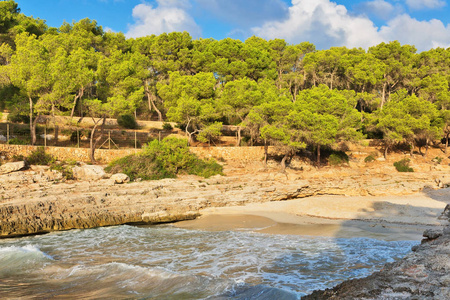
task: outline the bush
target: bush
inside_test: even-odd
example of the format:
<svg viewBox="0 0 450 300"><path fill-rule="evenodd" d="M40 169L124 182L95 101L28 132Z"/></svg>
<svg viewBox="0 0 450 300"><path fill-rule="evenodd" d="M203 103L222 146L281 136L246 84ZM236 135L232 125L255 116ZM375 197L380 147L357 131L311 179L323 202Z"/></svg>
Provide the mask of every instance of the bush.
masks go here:
<svg viewBox="0 0 450 300"><path fill-rule="evenodd" d="M73 174L73 166L69 165L65 165L62 163L57 163L55 162L51 164L50 169L51 170L55 170L61 172L63 177L67 180L71 180L74 179Z"/></svg>
<svg viewBox="0 0 450 300"><path fill-rule="evenodd" d="M126 114L124 115L120 115L117 119L118 124L122 127L129 129L137 129L138 127L137 121L136 120L134 116L130 114Z"/></svg>
<svg viewBox="0 0 450 300"><path fill-rule="evenodd" d="M410 166L409 168L410 160L406 158L394 163L394 165L398 172L414 172L414 171Z"/></svg>
<svg viewBox="0 0 450 300"><path fill-rule="evenodd" d="M56 160L52 155L45 153L45 149L42 147L38 147L37 150L32 152L26 159L27 163L33 165L49 165L55 162Z"/></svg>
<svg viewBox="0 0 450 300"><path fill-rule="evenodd" d="M432 159L432 163L433 162L437 164L441 164L443 160L443 158L441 157L434 157L436 158Z"/></svg>
<svg viewBox="0 0 450 300"><path fill-rule="evenodd" d="M331 154L328 159L328 163L332 166L336 166L348 163L349 162L349 158L345 152L340 151Z"/></svg>
<svg viewBox="0 0 450 300"><path fill-rule="evenodd" d="M13 138L9 140L7 144L16 145L29 145L31 144L31 140L29 139Z"/></svg>
<svg viewBox="0 0 450 300"><path fill-rule="evenodd" d="M77 131L72 131L70 135L70 141L74 143L78 143L78 136L80 140L80 142L83 135L83 131L78 131L78 133L77 135Z"/></svg>
<svg viewBox="0 0 450 300"><path fill-rule="evenodd" d="M206 178L217 174L222 174L222 166L212 159L207 161L199 159L195 154L190 153L186 140L174 138L165 138L160 142L156 139L145 146L140 154L127 156L123 158L113 161L105 170L112 173L121 172L127 174L133 181L137 178L141 178L145 180L156 180L166 178L175 178L177 174L191 174L206 177Z"/></svg>
<svg viewBox="0 0 450 300"><path fill-rule="evenodd" d="M162 126L163 130L173 130L173 126L169 123L166 122L162 124L164 125Z"/></svg>
<svg viewBox="0 0 450 300"><path fill-rule="evenodd" d="M14 111L9 113L7 119L9 122L16 123L22 123L29 124L30 119L28 114L21 113L23 112Z"/></svg>
<svg viewBox="0 0 450 300"><path fill-rule="evenodd" d="M372 155L367 156L364 160L364 162L369 163L374 161L377 159Z"/></svg>

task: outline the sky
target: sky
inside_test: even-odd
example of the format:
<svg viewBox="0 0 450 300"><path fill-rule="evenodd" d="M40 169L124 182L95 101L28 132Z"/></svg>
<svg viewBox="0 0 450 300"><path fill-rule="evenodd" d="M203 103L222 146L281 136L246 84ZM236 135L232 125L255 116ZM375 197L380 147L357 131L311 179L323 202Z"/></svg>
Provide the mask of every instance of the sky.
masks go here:
<svg viewBox="0 0 450 300"><path fill-rule="evenodd" d="M49 26L58 27L65 21L70 23L85 18L96 20L106 31L121 32L131 38L154 34L158 35L164 32L181 31L188 31L193 38L212 38L219 40L229 37L244 40L254 35L267 39L281 38L292 44L298 44L305 41L315 44L317 49L327 49L334 46L359 47L366 48L384 42L396 40L403 44L415 45L419 52L438 47L450 48L450 1L446 0L308 0L121 0L16 0L23 14L46 20Z"/></svg>

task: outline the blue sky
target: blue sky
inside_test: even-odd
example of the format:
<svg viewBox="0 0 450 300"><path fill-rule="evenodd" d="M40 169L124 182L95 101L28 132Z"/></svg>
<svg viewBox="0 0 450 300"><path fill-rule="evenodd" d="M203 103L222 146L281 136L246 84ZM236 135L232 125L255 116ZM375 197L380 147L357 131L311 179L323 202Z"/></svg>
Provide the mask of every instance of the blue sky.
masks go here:
<svg viewBox="0 0 450 300"><path fill-rule="evenodd" d="M379 43L397 40L404 44L413 44L421 51L437 47L450 47L450 8L447 0L352 0L346 1L316 0L141 0L16 0L23 13L46 20L49 26L58 27L65 21L70 23L87 17L95 20L107 30L123 32L128 38L173 31L189 31L194 38L207 38L222 39L228 37L244 40L254 34L267 39L282 38L293 44L308 41L314 43L319 50L335 46L359 47L366 48Z"/></svg>

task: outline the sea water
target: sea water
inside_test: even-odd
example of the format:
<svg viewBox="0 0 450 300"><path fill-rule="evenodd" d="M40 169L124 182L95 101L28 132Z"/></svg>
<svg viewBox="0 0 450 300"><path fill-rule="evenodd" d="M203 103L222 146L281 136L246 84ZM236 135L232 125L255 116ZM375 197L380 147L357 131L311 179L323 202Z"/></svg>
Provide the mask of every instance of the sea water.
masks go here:
<svg viewBox="0 0 450 300"><path fill-rule="evenodd" d="M378 270L387 262L391 262L404 256L417 241L385 241L365 238L343 239L286 235L271 235L245 231L231 231L213 232L183 229L167 226L122 226L60 232L38 236L0 240L0 299L15 298L28 299L39 298L94 299L296 299L317 289L330 288L347 279L364 277Z"/></svg>

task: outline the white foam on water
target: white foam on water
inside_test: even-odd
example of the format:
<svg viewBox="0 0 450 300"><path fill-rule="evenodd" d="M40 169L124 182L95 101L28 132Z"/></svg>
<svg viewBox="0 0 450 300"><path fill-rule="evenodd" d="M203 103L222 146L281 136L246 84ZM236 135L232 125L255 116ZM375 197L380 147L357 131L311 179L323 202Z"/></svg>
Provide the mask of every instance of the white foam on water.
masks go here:
<svg viewBox="0 0 450 300"><path fill-rule="evenodd" d="M243 292L245 294L253 287L259 287L251 292L269 294L279 290L300 296L313 290L331 287L346 279L366 276L379 269L385 263L401 257L417 242L390 242L364 238L342 239L280 235L270 235L245 231L208 232L175 228L170 226L137 227L129 226L113 227L55 233L36 237L26 240L9 241L5 243L0 242L0 251L9 247L16 249L30 247L45 259L48 254L55 259L47 269L52 271L41 275L35 273L36 280L44 280L44 276L51 276L57 286L59 280L67 286L73 286L73 292L81 288L93 291L101 287L108 287L108 292L119 295L137 295L141 298L163 297L170 298L169 295L182 295L187 299L197 299ZM31 241L35 246L26 246ZM70 288L65 291L70 295Z"/></svg>

